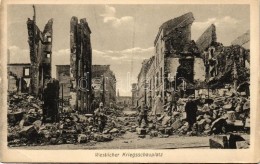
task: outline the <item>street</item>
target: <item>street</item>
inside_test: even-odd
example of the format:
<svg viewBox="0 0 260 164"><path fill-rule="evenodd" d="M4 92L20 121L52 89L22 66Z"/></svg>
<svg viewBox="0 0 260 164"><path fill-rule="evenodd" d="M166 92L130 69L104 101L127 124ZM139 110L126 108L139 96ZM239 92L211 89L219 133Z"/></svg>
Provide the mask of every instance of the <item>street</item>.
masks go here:
<svg viewBox="0 0 260 164"><path fill-rule="evenodd" d="M119 149L192 149L196 148L203 149L209 149L209 140L210 136L189 136L185 135L181 136L177 135L172 135L166 138L152 137L149 136L151 135L146 135L145 138L141 138L137 137L140 136L135 132L128 132L128 130L125 134L109 142L103 142L91 141L87 143L79 144L80 143L72 144L53 145L33 146L25 146L17 147L15 148L22 149L31 149L35 150L40 149L62 150L67 149ZM132 109L127 108L123 109L123 114L130 115L137 112L135 111L130 110ZM240 136L243 136L248 142L250 137L248 134L244 134Z"/></svg>

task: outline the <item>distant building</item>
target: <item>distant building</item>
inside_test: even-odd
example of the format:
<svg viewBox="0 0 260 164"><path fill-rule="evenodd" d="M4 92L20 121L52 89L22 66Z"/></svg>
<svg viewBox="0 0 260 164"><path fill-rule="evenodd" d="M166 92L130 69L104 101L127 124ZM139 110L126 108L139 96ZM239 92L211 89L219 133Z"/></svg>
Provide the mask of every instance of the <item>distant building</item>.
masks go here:
<svg viewBox="0 0 260 164"><path fill-rule="evenodd" d="M132 86L131 93L132 91L132 105L133 107L137 107L138 105L138 84L137 83L133 83Z"/></svg>
<svg viewBox="0 0 260 164"><path fill-rule="evenodd" d="M7 65L8 77L8 91L13 92L23 92L21 93L27 92L27 93L29 92L30 80L30 68L31 64L29 63L12 63L14 64L9 64Z"/></svg>
<svg viewBox="0 0 260 164"><path fill-rule="evenodd" d="M132 97L130 96L117 96L117 99L116 104L120 106L123 106L128 107L132 106Z"/></svg>
<svg viewBox="0 0 260 164"><path fill-rule="evenodd" d="M56 65L56 76L57 80L59 80L60 89L59 92L59 97L62 98L62 94L64 99L67 99L71 97L70 94L71 83L70 70L70 65Z"/></svg>
<svg viewBox="0 0 260 164"><path fill-rule="evenodd" d="M103 102L105 106L109 107L110 103L116 104L116 78L112 70L110 70L110 65L92 65L92 81L93 95L95 100L99 102Z"/></svg>

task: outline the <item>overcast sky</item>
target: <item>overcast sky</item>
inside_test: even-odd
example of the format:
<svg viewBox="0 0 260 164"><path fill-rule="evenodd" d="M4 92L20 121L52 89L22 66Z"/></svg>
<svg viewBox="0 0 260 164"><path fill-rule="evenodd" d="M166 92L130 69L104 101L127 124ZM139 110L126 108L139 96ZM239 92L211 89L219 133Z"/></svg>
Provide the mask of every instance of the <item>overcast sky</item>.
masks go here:
<svg viewBox="0 0 260 164"><path fill-rule="evenodd" d="M86 18L92 32L91 37L91 41L93 53L93 64L110 64L112 70L115 74L117 79L117 89L119 89L120 95L131 95L131 88L130 84L137 81L137 76L140 70L142 60L150 57L154 54L153 43L156 35L161 24L170 19L172 19L188 12L193 12L195 20L192 26L192 39L196 41L197 39L210 24L215 23L217 32L217 40L225 45L229 45L235 38L244 33L250 28L249 18L250 14L249 9L249 5L116 5L113 4L109 5L36 5L36 19L38 27L42 30L47 22L50 18L54 18L53 29L54 34L53 39L53 66L52 73L55 77L55 64L69 64L70 52L69 53L70 25L70 20L73 15L79 18ZM33 14L33 10L31 5L8 5L8 46L10 50L11 58L10 62L29 62L29 56L28 35L26 23L27 18L32 18ZM133 66L131 70L131 62L133 59Z"/></svg>

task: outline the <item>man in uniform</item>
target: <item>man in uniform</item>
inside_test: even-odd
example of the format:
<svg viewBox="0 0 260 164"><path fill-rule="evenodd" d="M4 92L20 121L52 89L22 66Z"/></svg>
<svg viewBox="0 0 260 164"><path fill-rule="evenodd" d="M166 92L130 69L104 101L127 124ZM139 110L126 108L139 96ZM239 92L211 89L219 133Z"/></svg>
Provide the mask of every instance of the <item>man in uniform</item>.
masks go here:
<svg viewBox="0 0 260 164"><path fill-rule="evenodd" d="M198 109L197 106L196 102L194 100L194 95L190 95L192 96L189 96L188 102L187 102L185 107L185 111L187 115L187 121L189 125L189 130L191 130L191 127L192 129L194 123L196 123L196 114Z"/></svg>
<svg viewBox="0 0 260 164"><path fill-rule="evenodd" d="M100 102L99 106L94 112L94 119L96 124L97 122L98 127L100 132L102 133L105 127L107 119L104 107L103 108L103 104L104 103Z"/></svg>
<svg viewBox="0 0 260 164"><path fill-rule="evenodd" d="M147 117L148 113L148 108L145 103L145 101L143 101L141 106L139 108L139 114L138 123L140 128L141 126L142 120L144 119L146 125L148 125L148 121Z"/></svg>
<svg viewBox="0 0 260 164"><path fill-rule="evenodd" d="M51 122L57 122L59 118L58 115L58 107L59 89L59 81L54 79L50 80L52 81L48 81L46 85L47 85L45 89L44 87L43 96L44 105L43 112L43 122L44 122L48 121L45 119L50 119Z"/></svg>

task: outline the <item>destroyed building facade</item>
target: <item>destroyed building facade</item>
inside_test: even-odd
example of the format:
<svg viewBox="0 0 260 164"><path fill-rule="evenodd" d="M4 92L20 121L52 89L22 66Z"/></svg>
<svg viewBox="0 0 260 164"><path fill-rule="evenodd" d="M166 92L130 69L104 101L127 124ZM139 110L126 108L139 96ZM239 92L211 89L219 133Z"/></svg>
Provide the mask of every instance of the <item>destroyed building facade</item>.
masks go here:
<svg viewBox="0 0 260 164"><path fill-rule="evenodd" d="M113 72L110 68L110 65L93 65L92 68L92 79L93 95L94 99L98 102L103 102L104 106L109 107L110 103L115 104L116 102L116 78Z"/></svg>
<svg viewBox="0 0 260 164"><path fill-rule="evenodd" d="M27 94L29 90L30 78L30 68L31 64L29 63L10 63L7 65L8 77L8 91L11 92L15 92L22 93L27 92Z"/></svg>
<svg viewBox="0 0 260 164"><path fill-rule="evenodd" d="M70 70L70 65L56 65L56 77L59 82L60 87L59 94L59 98L62 99L69 99L71 97L70 94L71 83Z"/></svg>
<svg viewBox="0 0 260 164"><path fill-rule="evenodd" d="M131 95L132 99L132 106L134 107L138 106L137 102L138 104L138 83L134 83L131 85L131 89L132 97Z"/></svg>
<svg viewBox="0 0 260 164"><path fill-rule="evenodd" d="M74 16L74 17L71 18L70 25L70 60L71 72L75 82L76 96L76 110L78 110L85 113L93 113L90 108L91 103L92 99L92 90L91 86L92 70L91 72L92 66L92 50L90 37L91 31L85 18L81 19L78 22L78 18Z"/></svg>
<svg viewBox="0 0 260 164"><path fill-rule="evenodd" d="M242 46L241 45L249 43L249 37L248 33L244 34L245 38L240 36L239 38L232 42L230 46L223 46L223 44L217 41L216 28L214 24L213 24L206 29L206 30L199 38L196 42L196 44L199 48L202 57L204 61L206 78L207 84L210 89L217 89L224 88L228 86L235 92L240 91L239 85L246 83L249 83L250 79L249 65L250 51ZM249 88L245 89L241 89L245 92L249 95Z"/></svg>
<svg viewBox="0 0 260 164"><path fill-rule="evenodd" d="M27 21L28 37L28 41L30 52L30 59L31 63L30 76L31 77L30 88L31 94L38 96L43 93L43 88L46 84L46 79L50 77L51 77L52 49L53 30L52 27L53 23L53 19L50 19L45 26L43 32L41 31L40 30L36 23L36 16L35 7L33 6L34 11L34 15L32 21L29 17Z"/></svg>
<svg viewBox="0 0 260 164"><path fill-rule="evenodd" d="M249 85L249 64L250 52L248 48L245 48L249 41L249 31L232 42L231 46L223 46L223 44L217 41L216 26L213 24L209 26L196 42L191 39L191 28L194 18L192 13L187 13L179 17L170 20L164 23L160 26L159 31L154 42L154 47L155 51L152 57L143 61L141 69L138 76L137 88L138 94L138 104L139 106L141 101L145 101L148 106L152 106L156 95L160 95L163 101L165 100L167 93L174 91L178 92L180 97L186 97L192 94L197 94L202 91L206 91L208 95L213 90L227 87L227 85L232 87L235 91L242 90L249 96L249 87L243 87Z"/></svg>
<svg viewBox="0 0 260 164"><path fill-rule="evenodd" d="M185 14L181 16L170 20L164 23L160 26L159 31L155 39L154 43L154 47L155 51L153 56L148 60L144 61L140 72L138 76L138 80L139 100L144 101L151 106L153 105L153 101L156 95L161 95L163 102L166 95L166 91L173 90L182 90L182 98L186 94L190 94L194 93L194 80L198 80L203 81L205 77L204 70L205 69L203 65L197 66L199 64L204 62L200 56L198 48L193 40L191 40L191 26L194 20L193 14L191 12ZM143 75L145 80L140 79ZM145 83L145 93L143 88ZM185 85L185 87L181 87L180 85Z"/></svg>

